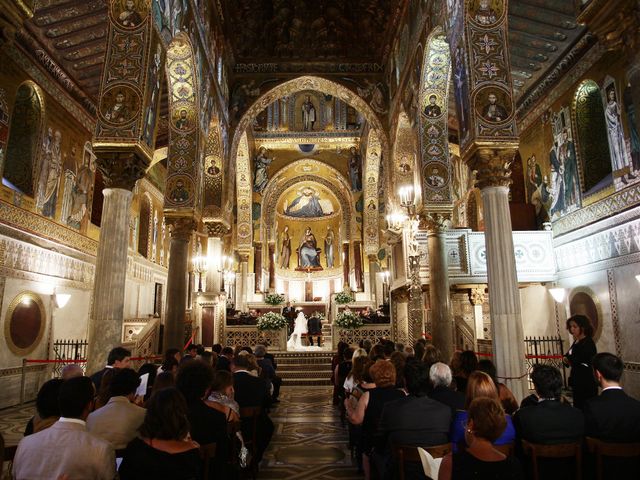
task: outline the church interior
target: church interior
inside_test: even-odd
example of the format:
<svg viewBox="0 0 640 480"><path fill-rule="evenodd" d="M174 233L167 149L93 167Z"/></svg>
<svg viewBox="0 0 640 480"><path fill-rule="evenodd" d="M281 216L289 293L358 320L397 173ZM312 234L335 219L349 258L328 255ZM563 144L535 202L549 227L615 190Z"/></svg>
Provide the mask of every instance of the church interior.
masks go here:
<svg viewBox="0 0 640 480"><path fill-rule="evenodd" d="M0 326L0 428L11 410L33 402L42 384L75 361L89 374L102 369L113 346L125 346L138 361L158 358L167 348L264 345L286 358L289 329L257 328L265 313L281 313L286 304L321 320L320 338L309 358L330 358L340 342L355 346L367 339L413 346L422 338L437 347L445 364L458 352L471 350L495 363L498 374L520 402L533 388L527 377L535 363L551 364L562 371L566 390L570 370L562 358L574 342L566 324L575 314L589 317L597 352L610 352L623 360L625 392L640 399L640 118L640 3L634 0L369 0L304 2L297 0L1 0L0 17ZM333 372L309 370L306 377L293 370L282 389L324 384ZM305 402L318 402L309 392L290 390Z"/></svg>

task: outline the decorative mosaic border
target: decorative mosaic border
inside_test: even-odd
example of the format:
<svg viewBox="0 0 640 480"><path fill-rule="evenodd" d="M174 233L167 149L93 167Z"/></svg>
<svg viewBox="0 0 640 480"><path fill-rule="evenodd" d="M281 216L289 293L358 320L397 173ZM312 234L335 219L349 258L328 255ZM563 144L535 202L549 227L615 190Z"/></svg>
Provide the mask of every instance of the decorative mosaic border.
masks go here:
<svg viewBox="0 0 640 480"><path fill-rule="evenodd" d="M623 211L635 206L640 205L640 184L634 184L604 199L562 217L553 223L553 230L554 236L558 237L567 233Z"/></svg>
<svg viewBox="0 0 640 480"><path fill-rule="evenodd" d="M0 216L1 222L39 236L68 246L95 257L97 253L98 242L82 235L71 229L63 226L51 220L10 204L4 201L0 200Z"/></svg>
<svg viewBox="0 0 640 480"><path fill-rule="evenodd" d="M610 268L607 272L607 278L610 301L611 317L612 322L615 346L616 354L620 357L622 356L622 352L619 321L617 307L617 294L615 282L615 272Z"/></svg>

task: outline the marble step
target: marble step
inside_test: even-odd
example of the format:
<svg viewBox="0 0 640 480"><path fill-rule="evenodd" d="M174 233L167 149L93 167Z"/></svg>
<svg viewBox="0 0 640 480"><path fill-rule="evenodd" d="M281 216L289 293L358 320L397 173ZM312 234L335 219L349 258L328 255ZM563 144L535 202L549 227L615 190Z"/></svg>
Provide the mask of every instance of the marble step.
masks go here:
<svg viewBox="0 0 640 480"><path fill-rule="evenodd" d="M277 373L284 371L324 371L331 372L331 365L329 364L323 365L325 364L311 365L306 364L304 365L300 364L296 364L278 363Z"/></svg>
<svg viewBox="0 0 640 480"><path fill-rule="evenodd" d="M283 386L328 386L332 384L329 378L294 378L292 379L283 379Z"/></svg>

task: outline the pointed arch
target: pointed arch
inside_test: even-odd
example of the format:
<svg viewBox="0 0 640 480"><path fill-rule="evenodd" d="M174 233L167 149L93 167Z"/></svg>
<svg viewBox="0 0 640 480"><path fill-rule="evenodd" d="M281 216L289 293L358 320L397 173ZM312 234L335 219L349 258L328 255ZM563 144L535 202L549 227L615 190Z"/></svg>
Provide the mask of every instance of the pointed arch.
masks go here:
<svg viewBox="0 0 640 480"><path fill-rule="evenodd" d="M251 170L249 160L249 149L247 137L247 130L254 118L272 103L278 99L296 92L307 90L319 91L333 96L352 106L362 114L372 130L376 130L380 144L380 161L388 161L389 143L381 122L377 115L367 102L347 87L322 77L308 76L303 76L283 83L273 88L258 98L247 110L241 118L235 130L230 150L231 163L236 159L236 184L238 215L238 249L242 245L251 246ZM241 213L241 209L245 208L241 201L246 201L246 213ZM377 182L374 189L378 189Z"/></svg>
<svg viewBox="0 0 640 480"><path fill-rule="evenodd" d="M37 188L39 167L42 161L39 150L44 136L45 105L42 91L32 80L21 83L17 90L9 128L9 135L5 158L3 176L14 187L25 194L31 196L35 196Z"/></svg>
<svg viewBox="0 0 640 480"><path fill-rule="evenodd" d="M416 154L418 140L414 129L406 112L403 109L398 116L394 137L393 146L393 164L392 169L389 173L392 196L397 196L399 187L409 186L416 187L416 178L419 165Z"/></svg>
<svg viewBox="0 0 640 480"><path fill-rule="evenodd" d="M200 204L201 152L199 122L198 80L193 47L187 35L183 32L174 37L169 46L167 52L166 72L169 103L169 141L167 167L167 177L165 193L165 211L176 213L192 213Z"/></svg>
<svg viewBox="0 0 640 480"><path fill-rule="evenodd" d="M452 202L451 189L451 167L449 159L448 132L448 104L451 67L450 50L445 36L441 27L436 27L427 39L422 69L419 100L420 110L419 116L420 134L420 174L423 206L432 211L440 207L449 208Z"/></svg>
<svg viewBox="0 0 640 480"><path fill-rule="evenodd" d="M204 151L203 184L203 222L221 222L225 221L223 212L226 174L224 162L223 146L220 128L216 117L210 122L209 133L206 142Z"/></svg>

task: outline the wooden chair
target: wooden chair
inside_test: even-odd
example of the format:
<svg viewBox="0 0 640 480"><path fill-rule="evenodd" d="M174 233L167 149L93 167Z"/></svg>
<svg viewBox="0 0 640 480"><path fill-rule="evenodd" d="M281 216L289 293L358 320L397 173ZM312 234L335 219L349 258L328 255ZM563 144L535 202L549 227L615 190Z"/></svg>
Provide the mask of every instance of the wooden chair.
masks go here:
<svg viewBox="0 0 640 480"><path fill-rule="evenodd" d="M203 479L208 480L210 472L211 464L212 460L215 459L217 448L217 444L215 443L206 444L200 445L200 455L203 461Z"/></svg>
<svg viewBox="0 0 640 480"><path fill-rule="evenodd" d="M10 446L6 446L3 436L0 433L0 478L3 474L4 462L13 462L17 448L17 445Z"/></svg>
<svg viewBox="0 0 640 480"><path fill-rule="evenodd" d="M420 468L423 468L417 446L398 445L392 445L392 455L397 466L398 480L405 480L405 462L411 462L420 464ZM422 447L425 450L434 458L441 458L451 452L452 448L451 443L441 445Z"/></svg>
<svg viewBox="0 0 640 480"><path fill-rule="evenodd" d="M244 442L251 455L251 462L248 468L248 472L254 480L255 480L258 468L256 460L257 448L257 438L258 422L259 418L262 413L262 407L258 406L254 407L240 407L240 418L246 426L247 422L250 426L248 435L244 435Z"/></svg>
<svg viewBox="0 0 640 480"><path fill-rule="evenodd" d="M587 437L586 440L588 451L596 456L596 469L597 479L600 480L604 479L603 472L603 457L627 458L640 457L640 443L612 443L604 442L598 439Z"/></svg>
<svg viewBox="0 0 640 480"><path fill-rule="evenodd" d="M523 450L526 455L531 457L532 465L533 480L540 480L539 471L538 458L575 458L575 480L582 480L582 444L580 441L572 443L549 445L531 443L523 439L522 444Z"/></svg>

